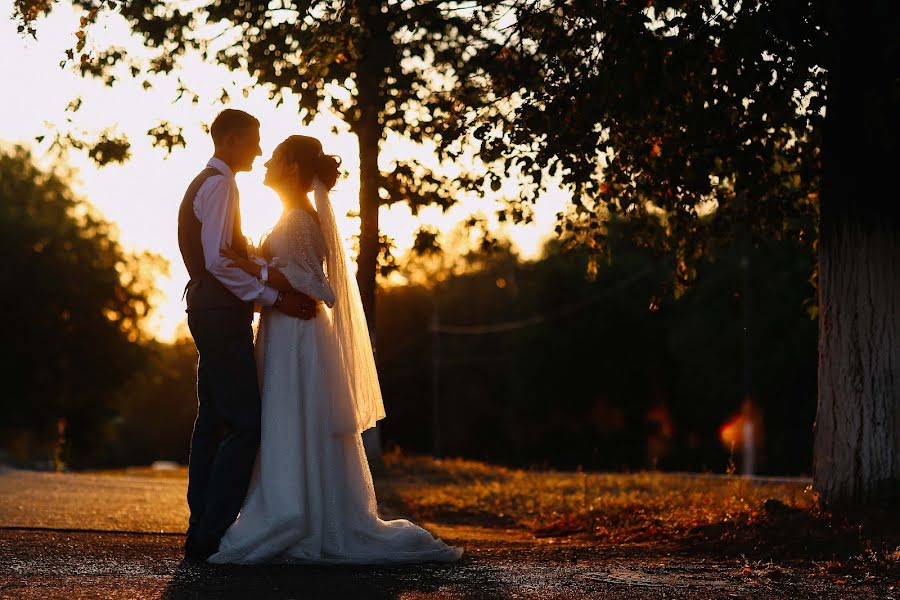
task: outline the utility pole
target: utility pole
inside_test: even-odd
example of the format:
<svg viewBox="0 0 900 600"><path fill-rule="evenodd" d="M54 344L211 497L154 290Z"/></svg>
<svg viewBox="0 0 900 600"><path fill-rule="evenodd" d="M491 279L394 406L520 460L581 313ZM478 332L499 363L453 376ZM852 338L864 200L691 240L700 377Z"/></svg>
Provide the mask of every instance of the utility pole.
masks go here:
<svg viewBox="0 0 900 600"><path fill-rule="evenodd" d="M433 458L437 459L441 458L440 430L440 390L440 321L437 298L437 291L436 287L432 291L432 313L431 322L432 344L432 452Z"/></svg>
<svg viewBox="0 0 900 600"><path fill-rule="evenodd" d="M752 403L752 375L751 314L750 239L749 208L746 191L740 191L737 196L738 207L742 213L743 223L740 229L740 242L741 296L742 388L742 407L743 423L741 435L743 461L742 468L744 475L753 475L755 468L756 443L758 436L757 412Z"/></svg>

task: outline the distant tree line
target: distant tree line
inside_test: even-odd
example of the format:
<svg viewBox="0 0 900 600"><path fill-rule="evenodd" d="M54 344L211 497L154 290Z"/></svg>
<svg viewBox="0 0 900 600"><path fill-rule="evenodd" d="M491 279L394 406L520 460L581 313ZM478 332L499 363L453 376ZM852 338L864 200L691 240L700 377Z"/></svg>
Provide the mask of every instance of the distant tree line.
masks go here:
<svg viewBox="0 0 900 600"><path fill-rule="evenodd" d="M635 245L629 220L611 221L609 235L617 259L587 276L591 254L550 243L539 261L521 261L502 239L455 258L434 249L408 257L400 267L413 284L383 288L378 317L378 364L389 416L384 423L384 441L411 452L463 456L507 464L606 469L661 468L725 470L729 456L719 437L720 426L738 411L744 395L744 342L749 339L753 399L763 416L762 469L780 473L809 472L816 387L816 322L810 316L812 253L807 246L787 240L764 243L749 251L734 243L700 266L697 282L677 301L664 293L671 274L671 259ZM167 344L143 337L140 328L152 289L152 257L135 257L122 250L109 226L70 191L64 175L38 169L27 151L13 148L0 154L0 234L6 259L2 274L4 289L20 291L3 297L6 320L1 366L8 390L2 399L2 448L7 458L25 464L61 460L69 467L121 466L163 460L185 461L195 408L196 351L189 337ZM749 290L754 308L747 322L741 300ZM437 268L446 273L452 259L452 274L438 284ZM741 265L750 261L749 288Z"/></svg>
<svg viewBox="0 0 900 600"><path fill-rule="evenodd" d="M468 261L470 267L432 287L417 284L383 287L378 311L378 365L389 417L383 423L383 442L407 452L466 457L511 465L598 469L639 469L648 468L726 471L731 449L719 439L722 425L740 412L745 393L745 341L749 339L752 400L763 419L756 463L760 472L787 474L810 473L816 390L816 320L811 316L814 287L808 282L815 260L808 246L787 240L763 243L747 256L738 244L724 249L700 266L697 282L677 301L662 293L670 280L671 264L632 243L627 221L611 226L616 262L602 266L593 280L585 275L590 254L550 244L544 259L522 262L501 239L491 253L475 252ZM110 459L127 465L161 459L184 461L194 412L194 348L189 338L172 345L154 344L153 358L118 398L119 421ZM749 290L754 307L745 331L743 298L747 291L742 262L750 260ZM415 258L400 269L417 268Z"/></svg>
<svg viewBox="0 0 900 600"><path fill-rule="evenodd" d="M157 256L127 253L118 242L112 226L72 192L65 174L39 169L25 148L0 148L0 252L2 256L0 312L4 315L0 348L0 375L5 384L0 400L0 429L5 448L15 456L43 458L66 462L70 459L87 463L100 458L118 409L115 396L147 359L147 346L142 343L141 325L149 310L154 270L162 265Z"/></svg>
<svg viewBox="0 0 900 600"><path fill-rule="evenodd" d="M809 473L816 390L816 321L810 315L813 286L808 282L815 260L808 246L785 240L762 243L747 255L739 244L724 248L699 266L698 280L678 301L661 293L670 281L671 263L634 244L629 222L617 221L610 224L609 239L615 250L615 262L601 266L595 278L585 277L591 254L550 244L544 259L524 263L500 244L490 261L480 257L480 270L452 278L430 289L418 286L385 288L379 308L379 364L389 415L384 424L384 439L416 452L432 452L437 424L441 455L457 455L522 466L546 464L556 467L609 469L660 468L725 471L730 449L720 441L720 427L741 410L748 375L752 381L751 398L763 418L757 461L764 472ZM748 321L743 314L747 283L742 265L750 259L749 289L754 307ZM437 420L432 383L437 372Z"/></svg>

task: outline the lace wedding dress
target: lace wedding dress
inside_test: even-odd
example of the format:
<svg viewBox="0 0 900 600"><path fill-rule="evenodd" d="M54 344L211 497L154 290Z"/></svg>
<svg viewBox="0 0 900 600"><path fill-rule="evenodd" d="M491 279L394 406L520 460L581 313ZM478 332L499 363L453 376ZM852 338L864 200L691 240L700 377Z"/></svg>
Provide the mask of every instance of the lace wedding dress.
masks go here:
<svg viewBox="0 0 900 600"><path fill-rule="evenodd" d="M373 483L358 431L347 432L335 425L334 404L342 402L348 385L336 370L341 368L333 312L322 308L313 320L296 319L272 309L264 309L257 338L256 353L262 401L261 444L248 493L238 519L229 527L210 563L256 563L375 564L457 560L463 550L449 546L408 520L383 521L378 517ZM262 248L263 256L279 267L293 287L333 307L336 297L323 269L327 246L315 216L300 208L287 211Z"/></svg>

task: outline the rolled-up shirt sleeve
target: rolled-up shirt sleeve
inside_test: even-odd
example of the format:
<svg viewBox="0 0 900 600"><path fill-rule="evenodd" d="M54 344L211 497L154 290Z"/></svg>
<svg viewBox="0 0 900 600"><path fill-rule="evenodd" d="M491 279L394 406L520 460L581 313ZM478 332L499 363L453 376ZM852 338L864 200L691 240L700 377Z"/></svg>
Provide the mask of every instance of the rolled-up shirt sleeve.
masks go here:
<svg viewBox="0 0 900 600"><path fill-rule="evenodd" d="M271 306L277 298L278 292L273 288L267 286L251 275L240 269L228 266L229 261L220 255L220 249L231 245L234 220L237 207L235 190L232 181L224 176L214 176L207 179L198 191L194 204L194 211L201 224L201 237L206 269L237 297L246 302L257 302L264 306Z"/></svg>

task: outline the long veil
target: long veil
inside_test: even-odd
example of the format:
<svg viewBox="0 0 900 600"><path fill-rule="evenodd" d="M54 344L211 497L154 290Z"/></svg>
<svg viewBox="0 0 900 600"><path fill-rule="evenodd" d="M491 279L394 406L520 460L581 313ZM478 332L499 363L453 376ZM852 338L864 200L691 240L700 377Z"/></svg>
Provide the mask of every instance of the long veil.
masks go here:
<svg viewBox="0 0 900 600"><path fill-rule="evenodd" d="M358 433L375 426L376 422L385 417L385 412L372 347L357 281L350 273L342 241L338 231L328 189L316 177L313 181L314 198L326 249L326 272L335 296L335 302L331 314L335 345L332 356L334 371L329 375L334 396L331 402L333 422L336 433Z"/></svg>

